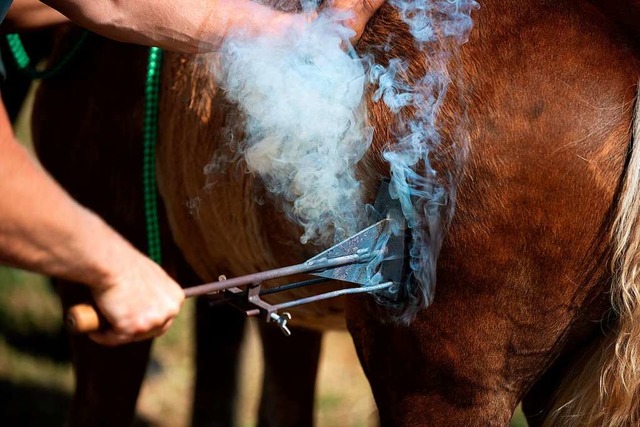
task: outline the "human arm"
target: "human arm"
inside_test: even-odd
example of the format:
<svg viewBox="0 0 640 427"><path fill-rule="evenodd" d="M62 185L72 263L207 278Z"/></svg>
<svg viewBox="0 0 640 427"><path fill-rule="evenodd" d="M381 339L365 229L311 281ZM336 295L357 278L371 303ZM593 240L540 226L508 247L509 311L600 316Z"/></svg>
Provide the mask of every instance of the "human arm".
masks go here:
<svg viewBox="0 0 640 427"><path fill-rule="evenodd" d="M257 36L270 33L278 33L312 19L312 15L284 13L249 0L183 0L179 1L163 0L43 0L78 24L109 38L121 41L161 47L170 50L192 53L217 50L230 32L242 32L250 36ZM338 9L352 11L356 17L350 21L359 38L367 21L384 0L333 0L327 4Z"/></svg>
<svg viewBox="0 0 640 427"><path fill-rule="evenodd" d="M111 325L111 330L92 334L91 338L103 344L112 345L149 338L165 332L177 314L184 297L182 290L161 268L140 253L94 214L71 199L24 149L15 140L3 105L0 103L0 263L7 264L74 281L88 285L99 310Z"/></svg>
<svg viewBox="0 0 640 427"><path fill-rule="evenodd" d="M355 35L351 41L355 43L362 35L369 20L386 1L387 0L331 0L327 2L327 6L342 11L351 11L353 16L344 23L355 31Z"/></svg>
<svg viewBox="0 0 640 427"><path fill-rule="evenodd" d="M38 0L14 0L2 24L1 31L3 33L19 32L26 31L43 29L51 26L69 22L67 18L59 12L44 4Z"/></svg>

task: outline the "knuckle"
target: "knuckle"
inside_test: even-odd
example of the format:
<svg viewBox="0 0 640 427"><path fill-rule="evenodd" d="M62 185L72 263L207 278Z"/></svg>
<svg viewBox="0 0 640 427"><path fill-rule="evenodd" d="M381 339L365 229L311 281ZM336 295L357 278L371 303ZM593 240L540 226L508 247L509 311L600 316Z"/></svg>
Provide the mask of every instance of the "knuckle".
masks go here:
<svg viewBox="0 0 640 427"><path fill-rule="evenodd" d="M115 347L123 344L129 341L126 336L121 335L113 332L104 332L106 333L92 334L90 337L90 339L102 346L109 347Z"/></svg>
<svg viewBox="0 0 640 427"><path fill-rule="evenodd" d="M370 13L376 10L375 9L375 8L372 1L370 0L363 0L363 5L365 10Z"/></svg>
<svg viewBox="0 0 640 427"><path fill-rule="evenodd" d="M162 326L166 321L167 316L165 316L162 312L158 311L154 311L153 313L150 313L146 319L146 326L147 328L145 332L151 331L158 328Z"/></svg>
<svg viewBox="0 0 640 427"><path fill-rule="evenodd" d="M169 316L167 317L172 318L173 318L177 316L179 314L181 307L181 301L179 302L174 302L169 308L168 312Z"/></svg>
<svg viewBox="0 0 640 427"><path fill-rule="evenodd" d="M130 321L126 320L120 320L112 324L112 331L117 334L125 334L129 333L132 327L132 323Z"/></svg>
<svg viewBox="0 0 640 427"><path fill-rule="evenodd" d="M127 329L127 332L132 335L138 335L143 333L148 330L148 322L144 317L140 316L132 320Z"/></svg>

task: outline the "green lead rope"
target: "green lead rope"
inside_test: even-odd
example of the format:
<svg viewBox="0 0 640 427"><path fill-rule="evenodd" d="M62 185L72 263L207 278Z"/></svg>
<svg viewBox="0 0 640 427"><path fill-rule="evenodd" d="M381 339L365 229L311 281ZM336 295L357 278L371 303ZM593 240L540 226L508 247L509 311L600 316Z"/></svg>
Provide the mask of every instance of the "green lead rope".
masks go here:
<svg viewBox="0 0 640 427"><path fill-rule="evenodd" d="M45 70L38 70L31 65L31 61L18 34L8 34L6 37L7 43L18 68L19 71L24 73L32 79L47 79L55 76L63 69L74 56L87 39L90 33L88 31L84 31L78 40L62 58L52 68Z"/></svg>
<svg viewBox="0 0 640 427"><path fill-rule="evenodd" d="M151 259L160 264L162 259L159 224L157 186L156 179L156 145L158 130L159 96L160 71L163 51L156 47L151 47L149 52L145 88L144 118L143 131L143 175L144 209L146 223L148 254ZM75 44L55 66L48 70L40 71L31 66L31 61L18 34L8 34L6 38L13 57L19 70L25 73L33 79L45 79L55 76L74 56L85 41L90 33L86 30Z"/></svg>
<svg viewBox="0 0 640 427"><path fill-rule="evenodd" d="M162 58L163 53L161 49L156 47L151 47L149 53L145 89L144 119L143 134L143 176L144 204L147 234L148 256L160 265L162 258L159 226L158 203L156 175L156 144L158 132L159 97L159 88Z"/></svg>

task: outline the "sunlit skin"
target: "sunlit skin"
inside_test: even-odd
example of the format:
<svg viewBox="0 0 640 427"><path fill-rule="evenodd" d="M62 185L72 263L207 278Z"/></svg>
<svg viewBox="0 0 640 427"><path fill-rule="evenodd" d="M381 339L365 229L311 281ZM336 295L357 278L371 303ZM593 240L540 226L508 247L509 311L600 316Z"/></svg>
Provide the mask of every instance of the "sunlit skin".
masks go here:
<svg viewBox="0 0 640 427"><path fill-rule="evenodd" d="M192 53L217 50L227 34L232 31L241 31L254 36L284 31L293 26L298 26L314 18L314 14L290 14L281 12L248 0L212 0L155 1L150 0L135 1L96 0L91 2L84 0L44 0L45 3L60 11L76 23L111 39L161 47L165 49ZM329 0L323 6L352 12L354 16L348 23L356 32L354 41L360 37L368 20L384 2L384 0Z"/></svg>
<svg viewBox="0 0 640 427"><path fill-rule="evenodd" d="M52 26L69 22L68 18L56 10L49 7L38 0L18 0L13 2L0 28L0 34L22 31L27 31L43 29Z"/></svg>
<svg viewBox="0 0 640 427"><path fill-rule="evenodd" d="M92 334L90 338L103 345L115 345L147 339L165 333L177 315L184 298L181 288L158 266L134 248L97 216L74 201L16 141L3 104L0 108L0 193L4 199L0 206L0 262L9 265L86 284L90 288L97 306L112 327L108 330ZM119 1L111 0L47 0L47 4L61 13L42 7L32 0L16 1L8 16L11 30L37 29L70 20L100 34L117 40L161 47L165 49L190 53L217 50L228 31L238 31L257 36L283 31L314 19L313 15L282 13L248 0ZM368 20L385 0L334 0L325 6L353 12L353 18L346 23L356 32L354 41L360 37Z"/></svg>

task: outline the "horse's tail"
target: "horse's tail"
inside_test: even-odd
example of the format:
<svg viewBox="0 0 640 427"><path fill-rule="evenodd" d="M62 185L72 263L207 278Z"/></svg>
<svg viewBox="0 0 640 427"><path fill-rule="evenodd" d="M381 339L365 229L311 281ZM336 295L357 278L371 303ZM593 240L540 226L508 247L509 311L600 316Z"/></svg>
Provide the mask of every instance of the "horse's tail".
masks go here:
<svg viewBox="0 0 640 427"><path fill-rule="evenodd" d="M612 271L611 298L616 317L616 325L580 367L580 372L568 379L559 392L556 405L545 422L545 426L590 426L605 427L640 426L640 100L637 92L632 129L632 138L630 152L611 234L612 246L611 267Z"/></svg>

